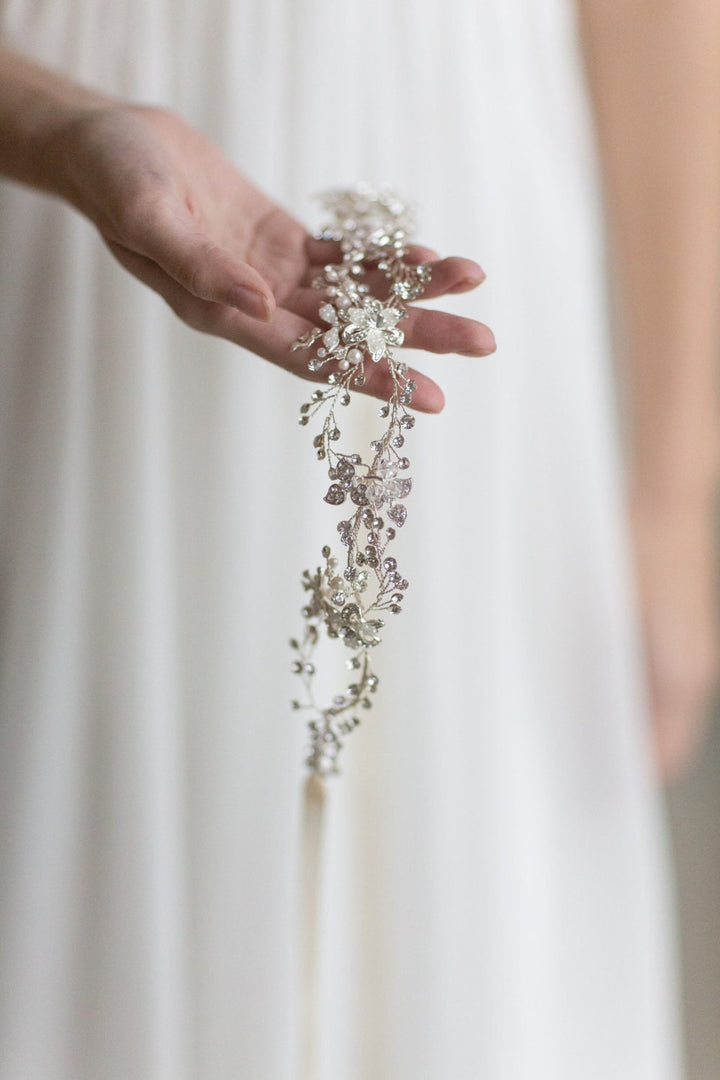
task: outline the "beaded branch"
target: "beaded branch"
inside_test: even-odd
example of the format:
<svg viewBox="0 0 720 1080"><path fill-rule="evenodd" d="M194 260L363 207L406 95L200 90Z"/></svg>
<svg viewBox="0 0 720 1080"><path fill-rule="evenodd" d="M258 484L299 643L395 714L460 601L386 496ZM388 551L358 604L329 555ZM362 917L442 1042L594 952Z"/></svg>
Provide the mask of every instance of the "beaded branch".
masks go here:
<svg viewBox="0 0 720 1080"><path fill-rule="evenodd" d="M408 411L416 385L392 349L403 345L404 333L397 325L407 314L405 304L419 298L431 275L428 267L403 262L413 221L407 208L391 190L375 191L364 185L352 190L333 190L320 197L329 221L317 238L340 243L342 263L327 265L312 285L323 293L318 315L327 328L315 328L298 339L292 348L313 351L307 366L312 373L328 368L326 385L301 406L299 423L304 427L323 415L322 428L312 441L318 458L327 462L330 484L323 500L333 506L348 506L337 528L345 553L342 567L327 545L322 548L323 564L314 571L304 570L302 584L308 595L303 611L303 636L290 642L297 655L292 667L302 682L305 701L295 700L292 707L307 711L310 743L307 766L320 777L338 772L337 760L345 738L359 723L359 710L370 708L379 681L372 669L372 651L380 642L386 614L399 614L408 584L387 549L408 517L404 501L411 491L410 462L404 452L405 435L416 423ZM341 434L337 418L338 408L351 404L351 388L364 386L366 363L386 364L393 390L380 411L386 430L371 442L367 457L338 449ZM324 628L327 637L340 640L350 654L345 662L352 681L324 707L315 701L313 657ZM387 298L373 297L364 278L371 271L380 270L387 282Z"/></svg>

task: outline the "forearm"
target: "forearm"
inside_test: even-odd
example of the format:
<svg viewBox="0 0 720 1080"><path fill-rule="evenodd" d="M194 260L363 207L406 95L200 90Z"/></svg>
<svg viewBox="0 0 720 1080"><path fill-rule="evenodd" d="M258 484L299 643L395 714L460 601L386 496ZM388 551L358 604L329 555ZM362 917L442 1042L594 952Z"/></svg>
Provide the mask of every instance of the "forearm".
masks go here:
<svg viewBox="0 0 720 1080"><path fill-rule="evenodd" d="M718 304L720 286L720 5L714 0L579 0L589 79L596 114L612 243L613 269L619 281L624 356L631 407L631 480L634 491L662 498L710 497L720 471L720 424L717 381L717 359L719 347Z"/></svg>
<svg viewBox="0 0 720 1080"><path fill-rule="evenodd" d="M35 64L18 54L0 47L0 175L47 191L62 193L62 186L56 149L60 144L60 134L82 111L105 106L110 100L98 92L86 88L57 73Z"/></svg>

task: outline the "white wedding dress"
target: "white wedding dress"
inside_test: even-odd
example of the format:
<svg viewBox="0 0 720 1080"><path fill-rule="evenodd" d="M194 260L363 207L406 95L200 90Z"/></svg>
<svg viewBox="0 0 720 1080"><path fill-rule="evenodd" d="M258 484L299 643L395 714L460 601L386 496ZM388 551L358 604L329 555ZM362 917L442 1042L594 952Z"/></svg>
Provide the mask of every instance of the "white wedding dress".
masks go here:
<svg viewBox="0 0 720 1080"><path fill-rule="evenodd" d="M415 358L444 385L448 404L441 417L421 418L407 443L415 485L397 550L413 586L381 649L378 703L346 747L343 776L330 783L322 901L319 1080L679 1080L672 917L662 816L650 768L647 711L624 517L621 445L608 333L603 243L593 146L571 5L554 0L0 0L0 24L6 43L128 99L168 104L209 135L260 186L316 226L309 193L362 179L391 183L417 203L423 243L480 260L487 284L446 306L491 324L500 347L490 359ZM7 183L0 190L0 447L2 648L0 674L0 1075L3 1080L299 1080L298 902L303 725L287 706L294 689L287 639L299 629L300 573L335 534L336 513L322 502L326 477L296 416L308 386L238 349L187 330L158 299L116 265L87 222L58 202ZM371 432L378 406L357 401L357 431Z"/></svg>

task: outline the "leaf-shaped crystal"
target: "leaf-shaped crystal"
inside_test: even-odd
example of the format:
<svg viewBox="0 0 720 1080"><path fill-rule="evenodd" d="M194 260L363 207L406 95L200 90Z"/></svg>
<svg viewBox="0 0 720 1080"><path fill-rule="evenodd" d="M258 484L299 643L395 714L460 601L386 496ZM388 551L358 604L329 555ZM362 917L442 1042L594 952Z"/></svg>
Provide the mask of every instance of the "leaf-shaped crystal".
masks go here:
<svg viewBox="0 0 720 1080"><path fill-rule="evenodd" d="M325 501L332 505L340 505L345 501L346 494L342 487L336 484L331 484L324 498Z"/></svg>
<svg viewBox="0 0 720 1080"><path fill-rule="evenodd" d="M384 328L393 328L402 316L402 312L394 308L390 307L383 310L381 317L381 326Z"/></svg>
<svg viewBox="0 0 720 1080"><path fill-rule="evenodd" d="M401 504L397 504L388 509L388 515L398 527L402 527L407 519L407 510L405 506Z"/></svg>
<svg viewBox="0 0 720 1080"><path fill-rule="evenodd" d="M384 487L386 498L399 499L405 498L410 493L412 486L412 478L401 478L399 479L393 479L384 481Z"/></svg>
<svg viewBox="0 0 720 1080"><path fill-rule="evenodd" d="M321 319L326 322L333 325L337 324L337 314L335 309L332 304L326 303L320 306L318 313Z"/></svg>
<svg viewBox="0 0 720 1080"><path fill-rule="evenodd" d="M364 308L356 307L351 307L347 309L347 316L351 323L358 327L363 328L368 324L368 319L367 314Z"/></svg>
<svg viewBox="0 0 720 1080"><path fill-rule="evenodd" d="M339 343L339 330L337 326L332 326L323 336L323 342L328 351L333 351Z"/></svg>
<svg viewBox="0 0 720 1080"><path fill-rule="evenodd" d="M367 346L371 354L372 360L376 363L382 359L386 352L386 337L384 331L378 328L373 328L368 330L366 337Z"/></svg>

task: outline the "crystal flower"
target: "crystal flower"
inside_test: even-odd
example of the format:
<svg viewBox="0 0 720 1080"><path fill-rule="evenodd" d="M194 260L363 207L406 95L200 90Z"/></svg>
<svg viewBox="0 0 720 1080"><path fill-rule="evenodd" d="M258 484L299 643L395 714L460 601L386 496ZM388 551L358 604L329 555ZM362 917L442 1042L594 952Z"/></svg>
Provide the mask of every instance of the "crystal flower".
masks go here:
<svg viewBox="0 0 720 1080"><path fill-rule="evenodd" d="M401 346L404 339L404 333L395 326L404 313L400 310L392 307L386 307L377 299L369 297L359 306L350 307L346 312L348 323L343 331L343 340L349 344L356 345L364 342L374 362L378 362L387 355L388 346Z"/></svg>
<svg viewBox="0 0 720 1080"><path fill-rule="evenodd" d="M408 477L398 477L399 463L384 458L375 467L375 472L363 480L368 499L375 507L379 508L385 503L391 504L395 499L403 499L410 493L412 486L412 480Z"/></svg>

